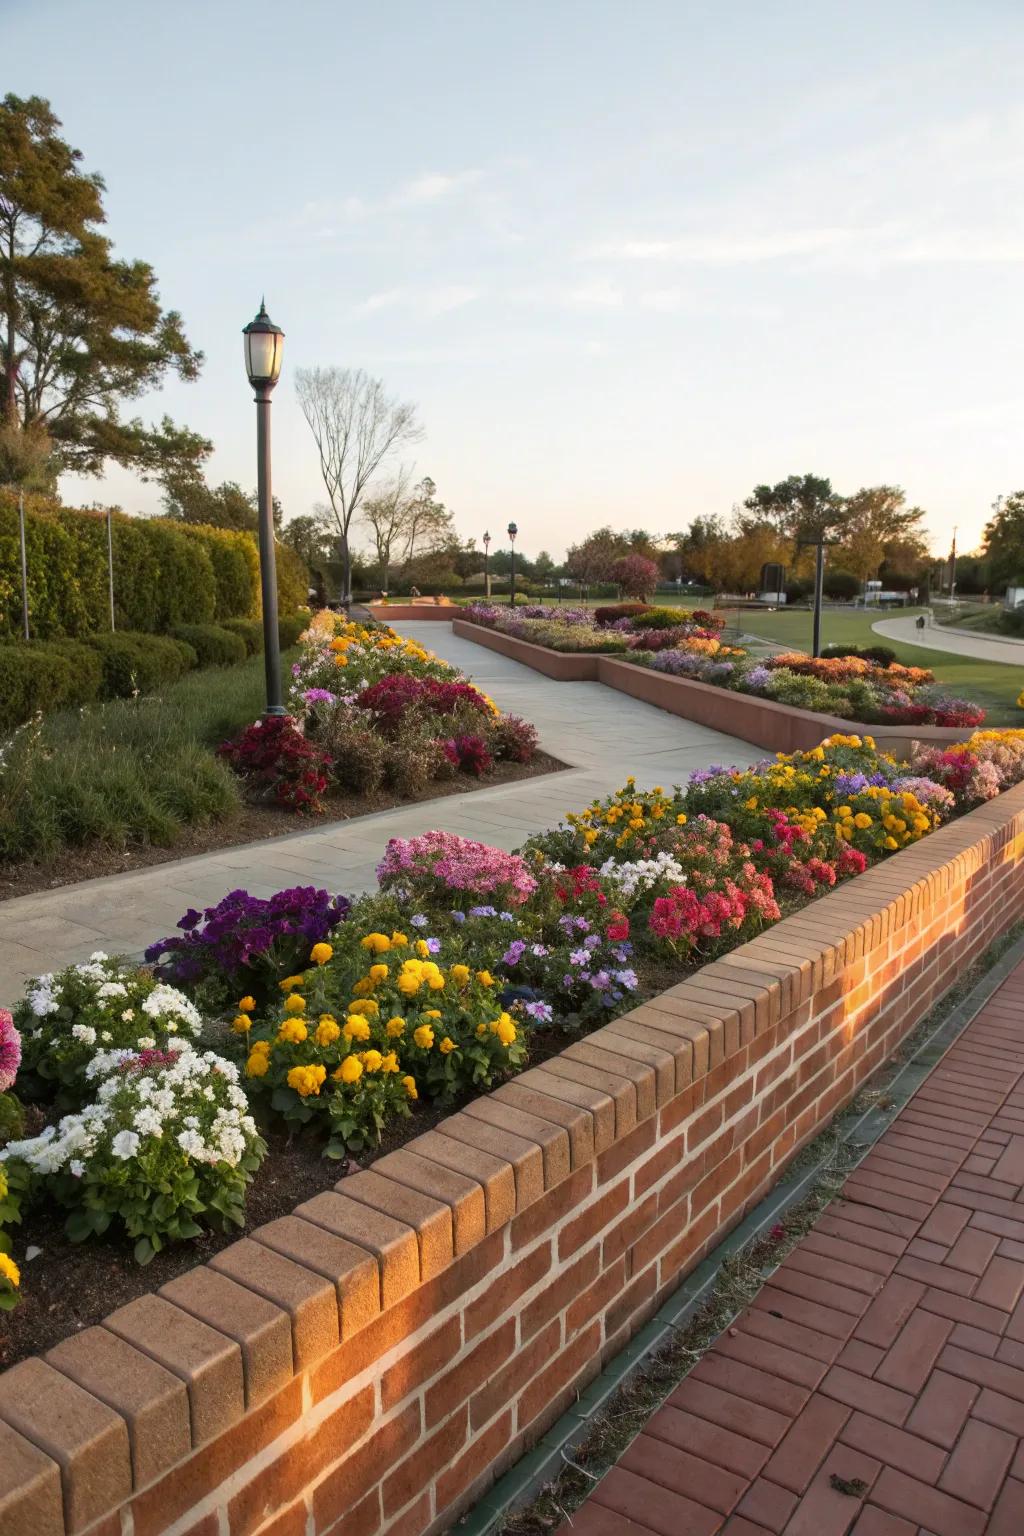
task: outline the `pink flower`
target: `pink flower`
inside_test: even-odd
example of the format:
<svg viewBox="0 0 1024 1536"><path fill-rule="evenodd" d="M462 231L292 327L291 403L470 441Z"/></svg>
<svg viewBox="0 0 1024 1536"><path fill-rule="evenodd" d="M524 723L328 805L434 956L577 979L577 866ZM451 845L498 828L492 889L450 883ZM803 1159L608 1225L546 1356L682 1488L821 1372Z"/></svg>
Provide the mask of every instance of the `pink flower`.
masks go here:
<svg viewBox="0 0 1024 1536"><path fill-rule="evenodd" d="M10 1089L14 1082L21 1062L21 1042L20 1035L13 1022L13 1016L9 1010L0 1007L0 1093Z"/></svg>

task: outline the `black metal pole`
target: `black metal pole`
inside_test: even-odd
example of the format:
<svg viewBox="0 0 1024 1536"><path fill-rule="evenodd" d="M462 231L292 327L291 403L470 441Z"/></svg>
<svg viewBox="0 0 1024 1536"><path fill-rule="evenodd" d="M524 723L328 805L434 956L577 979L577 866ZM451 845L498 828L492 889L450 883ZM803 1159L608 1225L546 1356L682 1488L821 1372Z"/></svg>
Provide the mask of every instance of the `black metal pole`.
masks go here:
<svg viewBox="0 0 1024 1536"><path fill-rule="evenodd" d="M116 630L115 615L115 599L113 557L112 524L112 509L108 507L106 516L107 532L108 560L108 586L110 621L110 627L112 632Z"/></svg>
<svg viewBox="0 0 1024 1536"><path fill-rule="evenodd" d="M30 638L30 630L28 592L26 529L24 506L24 493L19 491L19 529L23 622L23 636L27 642Z"/></svg>
<svg viewBox="0 0 1024 1536"><path fill-rule="evenodd" d="M284 716L287 712L282 703L282 690L271 478L270 419L270 389L260 387L256 396L257 420L257 445L258 535L260 562L265 664L267 716Z"/></svg>
<svg viewBox="0 0 1024 1536"><path fill-rule="evenodd" d="M816 551L813 625L813 642L812 653L815 658L819 657L821 653L821 627L823 588L824 560L824 542L820 541L815 545Z"/></svg>
<svg viewBox="0 0 1024 1536"><path fill-rule="evenodd" d="M484 573L485 577L485 597L488 602L491 596L489 570L489 556L488 549L485 547L484 555L485 565Z"/></svg>
<svg viewBox="0 0 1024 1536"><path fill-rule="evenodd" d="M514 549L514 543L511 544L510 567L510 596L509 600L510 606L514 607L515 601L515 572Z"/></svg>

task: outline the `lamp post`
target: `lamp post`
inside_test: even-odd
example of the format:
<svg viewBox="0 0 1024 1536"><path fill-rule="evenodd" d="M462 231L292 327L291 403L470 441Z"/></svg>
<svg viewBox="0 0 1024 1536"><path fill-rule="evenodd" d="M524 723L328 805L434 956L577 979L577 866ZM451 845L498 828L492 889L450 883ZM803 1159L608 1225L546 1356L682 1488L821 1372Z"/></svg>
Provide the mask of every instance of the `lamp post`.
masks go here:
<svg viewBox="0 0 1024 1536"><path fill-rule="evenodd" d="M484 550L485 597L488 602L491 596L491 590L489 568L489 546L491 539L489 532L485 531L482 539Z"/></svg>
<svg viewBox="0 0 1024 1536"><path fill-rule="evenodd" d="M260 312L244 329L246 371L255 396L257 412L257 444L258 536L260 560L266 687L266 716L282 716L287 713L282 701L282 692L271 480L270 420L271 394L281 374L284 332L271 321L261 300Z"/></svg>
<svg viewBox="0 0 1024 1536"><path fill-rule="evenodd" d="M821 634L823 595L823 581L825 565L825 550L836 544L839 540L827 538L823 531L812 536L808 536L798 540L798 548L809 546L815 548L815 571L813 617L812 655L817 659L821 653ZM739 618L737 614L737 626L739 626Z"/></svg>
<svg viewBox="0 0 1024 1536"><path fill-rule="evenodd" d="M515 522L510 522L507 529L511 547L510 566L510 606L514 607L515 601L515 540L518 530Z"/></svg>

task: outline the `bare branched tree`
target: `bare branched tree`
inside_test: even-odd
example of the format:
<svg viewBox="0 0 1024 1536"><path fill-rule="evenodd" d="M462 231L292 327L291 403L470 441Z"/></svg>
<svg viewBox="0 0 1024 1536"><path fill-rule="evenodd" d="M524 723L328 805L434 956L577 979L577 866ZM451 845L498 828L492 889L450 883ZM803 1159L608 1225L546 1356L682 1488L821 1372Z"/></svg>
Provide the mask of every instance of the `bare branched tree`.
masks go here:
<svg viewBox="0 0 1024 1536"><path fill-rule="evenodd" d="M422 437L415 405L388 397L382 381L371 377L363 371L333 367L297 370L296 381L297 395L318 450L321 472L338 535L343 572L342 602L351 601L351 566L350 527L372 480L386 460L404 446Z"/></svg>
<svg viewBox="0 0 1024 1536"><path fill-rule="evenodd" d="M403 465L394 478L372 492L364 501L363 516L373 535L377 563L380 567L382 588L387 593L392 555L400 539L405 537L409 521L411 501L410 496L411 470Z"/></svg>

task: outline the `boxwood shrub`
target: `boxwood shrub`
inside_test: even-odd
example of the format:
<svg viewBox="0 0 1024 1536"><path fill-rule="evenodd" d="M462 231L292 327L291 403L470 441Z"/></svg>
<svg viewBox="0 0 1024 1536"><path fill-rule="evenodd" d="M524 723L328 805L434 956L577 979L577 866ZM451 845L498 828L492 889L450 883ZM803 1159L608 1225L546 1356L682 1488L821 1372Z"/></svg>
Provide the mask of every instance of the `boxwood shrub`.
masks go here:
<svg viewBox="0 0 1024 1536"><path fill-rule="evenodd" d="M171 632L171 638L186 642L196 652L199 666L230 665L246 660L247 648L243 637L215 624L181 624L175 626Z"/></svg>
<svg viewBox="0 0 1024 1536"><path fill-rule="evenodd" d="M228 618L219 622L221 628L241 637L245 646L247 655L251 656L263 651L263 635L262 620L253 618Z"/></svg>
<svg viewBox="0 0 1024 1536"><path fill-rule="evenodd" d="M147 693L175 680L199 663L196 651L185 642L172 638L135 632L110 632L89 637L87 643L99 653L103 668L102 696L106 698L130 697L136 692Z"/></svg>

